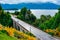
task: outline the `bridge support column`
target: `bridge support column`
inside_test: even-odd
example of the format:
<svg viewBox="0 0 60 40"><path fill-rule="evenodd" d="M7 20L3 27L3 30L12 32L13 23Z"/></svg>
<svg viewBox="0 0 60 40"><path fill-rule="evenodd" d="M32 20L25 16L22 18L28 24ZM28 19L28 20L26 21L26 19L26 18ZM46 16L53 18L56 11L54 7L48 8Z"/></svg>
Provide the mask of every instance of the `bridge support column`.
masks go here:
<svg viewBox="0 0 60 40"><path fill-rule="evenodd" d="M15 29L15 22L13 20L13 26Z"/></svg>
<svg viewBox="0 0 60 40"><path fill-rule="evenodd" d="M22 27L20 25L20 30L22 33Z"/></svg>
<svg viewBox="0 0 60 40"><path fill-rule="evenodd" d="M29 32L27 30L17 23L18 22L13 21L13 27L18 30L22 32Z"/></svg>

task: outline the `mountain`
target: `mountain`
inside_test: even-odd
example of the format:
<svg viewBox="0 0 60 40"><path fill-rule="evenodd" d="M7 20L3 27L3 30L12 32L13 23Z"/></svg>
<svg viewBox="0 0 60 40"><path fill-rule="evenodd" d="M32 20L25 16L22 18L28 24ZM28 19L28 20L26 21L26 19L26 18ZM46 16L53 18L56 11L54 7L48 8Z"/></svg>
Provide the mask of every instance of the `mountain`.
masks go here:
<svg viewBox="0 0 60 40"><path fill-rule="evenodd" d="M1 4L3 8L3 9L7 10L8 8L8 10L13 9L20 9L24 7L27 7L29 9L58 9L60 6L60 5L59 5L52 3L48 2L46 3L25 3L13 4Z"/></svg>

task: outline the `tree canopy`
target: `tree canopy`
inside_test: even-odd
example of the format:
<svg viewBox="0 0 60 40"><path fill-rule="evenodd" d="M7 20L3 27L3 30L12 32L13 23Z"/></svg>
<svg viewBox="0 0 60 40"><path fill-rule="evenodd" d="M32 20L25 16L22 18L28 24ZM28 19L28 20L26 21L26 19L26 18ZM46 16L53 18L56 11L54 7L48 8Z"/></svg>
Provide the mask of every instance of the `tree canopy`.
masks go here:
<svg viewBox="0 0 60 40"><path fill-rule="evenodd" d="M2 7L0 3L0 10L2 10Z"/></svg>
<svg viewBox="0 0 60 40"><path fill-rule="evenodd" d="M24 9L23 7L17 17L20 19L21 19L31 24L31 23L35 22L36 18L32 13L30 9L27 9L25 6Z"/></svg>
<svg viewBox="0 0 60 40"><path fill-rule="evenodd" d="M12 20L10 15L9 12L4 12L2 9L1 4L0 7L0 24L4 25L5 26L12 26L13 24L12 25Z"/></svg>

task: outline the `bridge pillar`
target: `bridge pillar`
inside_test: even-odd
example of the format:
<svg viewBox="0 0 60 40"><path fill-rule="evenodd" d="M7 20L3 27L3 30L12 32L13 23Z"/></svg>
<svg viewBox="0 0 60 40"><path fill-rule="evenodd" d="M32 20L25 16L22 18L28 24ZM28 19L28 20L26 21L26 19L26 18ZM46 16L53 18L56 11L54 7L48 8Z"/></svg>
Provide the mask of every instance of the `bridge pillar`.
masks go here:
<svg viewBox="0 0 60 40"><path fill-rule="evenodd" d="M22 32L28 32L28 31L16 22L13 20L13 27L18 30Z"/></svg>
<svg viewBox="0 0 60 40"><path fill-rule="evenodd" d="M22 33L22 27L20 25L20 30Z"/></svg>
<svg viewBox="0 0 60 40"><path fill-rule="evenodd" d="M13 26L15 29L15 21L13 21Z"/></svg>

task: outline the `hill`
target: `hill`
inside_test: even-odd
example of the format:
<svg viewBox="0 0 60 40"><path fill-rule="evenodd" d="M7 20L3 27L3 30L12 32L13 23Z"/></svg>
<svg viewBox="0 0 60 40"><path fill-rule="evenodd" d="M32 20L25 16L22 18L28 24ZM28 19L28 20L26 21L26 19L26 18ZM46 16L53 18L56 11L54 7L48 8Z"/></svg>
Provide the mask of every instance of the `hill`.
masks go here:
<svg viewBox="0 0 60 40"><path fill-rule="evenodd" d="M17 9L15 10L20 9L23 7L27 7L29 9L58 9L60 6L60 5L59 5L52 3L48 2L46 3L24 3L12 4L2 4L3 9L8 10L6 9L11 10Z"/></svg>

